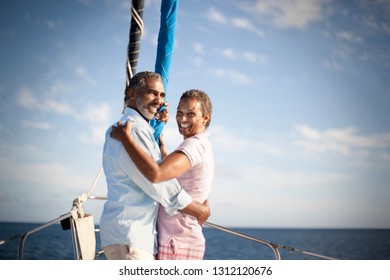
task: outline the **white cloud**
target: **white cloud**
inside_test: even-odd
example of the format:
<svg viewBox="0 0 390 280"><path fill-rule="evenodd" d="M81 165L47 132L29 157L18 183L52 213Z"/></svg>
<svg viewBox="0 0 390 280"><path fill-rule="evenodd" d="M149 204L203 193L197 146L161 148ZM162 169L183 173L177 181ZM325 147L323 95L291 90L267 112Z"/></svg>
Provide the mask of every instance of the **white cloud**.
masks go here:
<svg viewBox="0 0 390 280"><path fill-rule="evenodd" d="M87 104L83 109L79 110L65 101L59 101L52 98L46 98L38 99L35 95L32 90L26 87L20 88L17 93L17 104L27 109L33 110L37 109L43 111L56 113L56 114L68 116L78 120L89 121L102 122L106 123L109 118L110 108L109 104L104 103L99 105L94 104L94 105Z"/></svg>
<svg viewBox="0 0 390 280"><path fill-rule="evenodd" d="M25 87L21 87L17 92L17 104L27 109L34 110L47 111L51 111L63 115L77 116L77 112L73 110L71 106L67 103L56 100L49 98L41 100L37 98L31 88ZM64 92L63 88L56 83L54 83L49 90L49 95L56 95L59 93Z"/></svg>
<svg viewBox="0 0 390 280"><path fill-rule="evenodd" d="M103 144L104 142L105 134L106 130L106 126L102 127L102 126L95 125L91 125L91 126L89 129L88 133L84 133L79 136L79 140L84 143L91 144Z"/></svg>
<svg viewBox="0 0 390 280"><path fill-rule="evenodd" d="M96 6L95 5L95 0L79 0L77 1L84 5L90 7Z"/></svg>
<svg viewBox="0 0 390 280"><path fill-rule="evenodd" d="M54 112L61 115L64 115L76 117L78 114L71 106L70 104L66 103L51 99L45 99L43 103L45 107L45 110Z"/></svg>
<svg viewBox="0 0 390 280"><path fill-rule="evenodd" d="M234 59L237 55L233 49L229 48L230 49L223 49L222 51L222 55L227 58L230 59Z"/></svg>
<svg viewBox="0 0 390 280"><path fill-rule="evenodd" d="M110 108L109 104L103 104L96 106L87 106L85 113L80 116L84 122L89 124L89 132L81 134L79 138L81 142L87 143L102 144L104 141L105 134L108 124L109 126L111 108Z"/></svg>
<svg viewBox="0 0 390 280"><path fill-rule="evenodd" d="M221 24L228 24L228 21L226 17L219 11L215 8L213 7L209 9L206 14L206 18L207 18L212 21Z"/></svg>
<svg viewBox="0 0 390 280"><path fill-rule="evenodd" d="M234 49L230 48L226 48L219 51L218 50L218 54L219 54L230 60L234 60L241 61L245 60L250 62L256 64L266 65L268 63L268 59L266 55L249 51L237 51Z"/></svg>
<svg viewBox="0 0 390 280"><path fill-rule="evenodd" d="M103 142L106 128L109 124L111 111L111 107L108 103L96 104L87 104L79 110L65 101L59 101L52 98L46 98L38 99L34 94L31 89L24 87L19 90L17 96L17 103L24 108L32 110L38 110L44 112L49 112L60 115L67 116L74 120L84 122L87 126L87 132L79 137L79 140L85 143L92 143L99 144ZM44 129L49 129L52 125L47 122L39 122L25 121L22 123L26 126ZM52 86L49 95L53 95L59 87Z"/></svg>
<svg viewBox="0 0 390 280"><path fill-rule="evenodd" d="M245 18L234 18L232 21L232 25L235 27L248 30L253 32L260 37L264 37L265 36L264 32L256 28L254 24L247 19Z"/></svg>
<svg viewBox="0 0 390 280"><path fill-rule="evenodd" d="M345 44L341 44L336 48L331 51L330 57L326 58L326 59L323 64L324 67L330 69L335 70L339 70L349 68L344 64L347 62L356 57L357 50L353 47L349 46ZM363 59L365 58L360 58Z"/></svg>
<svg viewBox="0 0 390 280"><path fill-rule="evenodd" d="M107 124L110 118L110 113L111 109L109 104L107 103L102 103L104 104L96 105L87 105L85 109L85 113L81 114L81 119L88 122L92 122L105 123Z"/></svg>
<svg viewBox="0 0 390 280"><path fill-rule="evenodd" d="M329 0L319 0L315 1L309 0L275 0L271 1L265 0L258 0L253 3L248 2L244 5L244 9L248 12L261 17L271 18L271 22L277 27L284 28L291 28L302 29L313 22L323 20L325 11L323 7L324 4L330 2Z"/></svg>
<svg viewBox="0 0 390 280"><path fill-rule="evenodd" d="M197 43L193 43L192 46L196 54L197 53L199 55L203 55L204 53L204 45L201 43L195 42Z"/></svg>
<svg viewBox="0 0 390 280"><path fill-rule="evenodd" d="M249 61L253 63L259 63L263 65L267 64L268 63L268 59L266 55L256 53L247 51L243 53L244 58Z"/></svg>
<svg viewBox="0 0 390 280"><path fill-rule="evenodd" d="M55 98L58 98L59 96L68 95L73 92L73 87L69 84L63 82L59 80L56 80L49 86L48 91L48 95Z"/></svg>
<svg viewBox="0 0 390 280"><path fill-rule="evenodd" d="M19 89L17 95L17 104L25 108L37 109L44 110L44 106L40 103L33 93L31 89L27 87L22 87L24 88Z"/></svg>
<svg viewBox="0 0 390 280"><path fill-rule="evenodd" d="M77 68L76 66L75 72L77 76L85 80L88 84L92 85L96 85L96 81L91 77L86 69L82 66L78 66Z"/></svg>
<svg viewBox="0 0 390 280"><path fill-rule="evenodd" d="M361 43L363 40L361 36L358 36L354 34L351 32L341 31L336 34L336 37L343 40L353 43Z"/></svg>
<svg viewBox="0 0 390 280"><path fill-rule="evenodd" d="M213 22L218 24L227 25L241 29L248 30L254 33L258 36L260 37L264 37L264 32L257 28L251 21L246 18L234 18L230 20L229 18L223 15L223 13L218 10L214 7L213 7L208 10L206 14L206 18Z"/></svg>
<svg viewBox="0 0 390 280"><path fill-rule="evenodd" d="M350 127L335 129L320 130L312 128L306 125L297 125L294 130L298 134L298 138L296 141L296 145L302 148L309 153L324 153L335 152L344 156L363 157L372 157L385 159L389 154L390 144L390 132L365 136L358 134L358 130L354 127Z"/></svg>
<svg viewBox="0 0 390 280"><path fill-rule="evenodd" d="M57 28L57 27L61 24L53 20L47 20L46 19L45 24L49 29L53 30Z"/></svg>
<svg viewBox="0 0 390 280"><path fill-rule="evenodd" d="M199 67L201 67L203 64L203 59L199 57L195 57L191 59L194 66Z"/></svg>
<svg viewBox="0 0 390 280"><path fill-rule="evenodd" d="M212 71L212 75L222 79L226 79L231 81L236 84L243 85L248 85L253 83L253 81L244 73L234 70L232 70L219 68Z"/></svg>
<svg viewBox="0 0 390 280"><path fill-rule="evenodd" d="M47 152L36 146L28 143L22 144L15 144L11 142L9 143L0 139L0 161L3 163L7 162L7 161L11 163L18 160L27 161L31 160L38 161L42 160L47 159L48 155ZM2 175L6 175L5 171ZM5 178L7 177L0 177L1 178Z"/></svg>
<svg viewBox="0 0 390 280"><path fill-rule="evenodd" d="M265 135L262 135L261 140L253 134L254 129L248 128L247 130L241 131L237 134L226 128L222 126L218 125L212 125L210 129L211 138L215 146L215 149L220 150L222 155L227 153L242 154L248 153L249 154L258 153L264 155L277 156L281 156L284 154L283 150L285 145L272 134L274 133L265 133ZM252 135L249 137L248 132ZM232 151L232 146L234 148Z"/></svg>
<svg viewBox="0 0 390 280"><path fill-rule="evenodd" d="M365 15L361 15L357 16L362 25L372 31L376 33L377 32L383 32L389 35L390 31L390 26L388 21L384 20L383 21L383 17L377 16L370 14L363 14Z"/></svg>
<svg viewBox="0 0 390 280"><path fill-rule="evenodd" d="M382 23L381 26L384 32L388 34L390 34L390 24L386 23Z"/></svg>
<svg viewBox="0 0 390 280"><path fill-rule="evenodd" d="M51 124L46 122L36 122L29 120L22 120L22 125L25 127L41 129L47 130L52 128Z"/></svg>
<svg viewBox="0 0 390 280"><path fill-rule="evenodd" d="M67 180L71 180L67 184L71 185L77 181L77 176L70 176L68 175L65 167L58 163L40 163L34 164L20 163L14 163L8 160L4 160L4 158L0 158L0 164L2 167L0 175L1 178L7 178L7 180L11 180L16 183L31 184L40 184L48 186L51 185L57 185L63 182L59 182L58 178L67 178ZM20 176L20 174L24 174L24 176Z"/></svg>

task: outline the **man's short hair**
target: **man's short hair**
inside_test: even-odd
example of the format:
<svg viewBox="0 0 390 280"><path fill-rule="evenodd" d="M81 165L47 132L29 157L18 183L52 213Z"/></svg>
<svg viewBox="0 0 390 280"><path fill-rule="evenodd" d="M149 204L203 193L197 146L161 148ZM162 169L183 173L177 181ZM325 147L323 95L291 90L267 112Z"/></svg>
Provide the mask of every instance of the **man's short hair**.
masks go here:
<svg viewBox="0 0 390 280"><path fill-rule="evenodd" d="M156 79L162 81L162 78L160 74L158 73L153 72L149 71L143 71L136 74L132 77L128 86L126 87L125 92L125 100L126 102L128 97L127 92L128 90L133 89L137 90L140 88L144 87L146 84L146 79L152 78L150 79Z"/></svg>

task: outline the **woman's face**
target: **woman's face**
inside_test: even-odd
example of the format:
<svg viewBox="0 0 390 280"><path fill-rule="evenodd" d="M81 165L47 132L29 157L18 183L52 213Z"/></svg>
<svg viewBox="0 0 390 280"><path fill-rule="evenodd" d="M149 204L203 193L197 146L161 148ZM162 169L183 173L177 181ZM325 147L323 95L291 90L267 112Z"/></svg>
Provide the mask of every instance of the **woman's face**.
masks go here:
<svg viewBox="0 0 390 280"><path fill-rule="evenodd" d="M178 126L179 131L181 135L183 135L184 139L188 138L196 134L204 132L206 130L205 126L208 120L208 116L203 116L201 109L201 104L196 99L191 97L186 97L188 98L181 99L177 108L176 119Z"/></svg>

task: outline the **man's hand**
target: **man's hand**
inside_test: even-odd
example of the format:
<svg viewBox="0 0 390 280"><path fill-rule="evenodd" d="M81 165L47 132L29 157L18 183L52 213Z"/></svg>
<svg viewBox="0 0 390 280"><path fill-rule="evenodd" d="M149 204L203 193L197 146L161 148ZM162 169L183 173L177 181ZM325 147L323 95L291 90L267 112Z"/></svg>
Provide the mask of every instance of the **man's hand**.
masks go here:
<svg viewBox="0 0 390 280"><path fill-rule="evenodd" d="M166 102L164 104L165 108L161 111L157 113L155 118L159 121L162 122L167 123L169 119L169 113L167 108L169 104L170 103Z"/></svg>

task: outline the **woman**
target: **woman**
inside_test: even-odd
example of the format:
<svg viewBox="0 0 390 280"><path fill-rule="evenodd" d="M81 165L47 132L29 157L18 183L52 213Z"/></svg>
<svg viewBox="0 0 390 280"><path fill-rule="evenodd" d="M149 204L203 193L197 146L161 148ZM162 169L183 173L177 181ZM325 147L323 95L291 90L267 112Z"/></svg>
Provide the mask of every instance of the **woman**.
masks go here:
<svg viewBox="0 0 390 280"><path fill-rule="evenodd" d="M177 178L182 188L196 200L202 203L206 201L211 189L214 173L214 164L212 148L206 131L211 121L212 105L207 94L199 90L192 89L185 92L181 97L177 109L176 120L180 134L183 135L184 141L177 147L175 151L168 155L161 161L157 163L140 148L130 136L131 125L128 121L124 126L113 127L112 136L123 143L126 150L146 178L155 183ZM176 215L170 216L164 211L159 211L157 223L159 247L157 259L184 259L199 260L203 259L205 248L205 239L202 232L202 228L194 217L180 212Z"/></svg>

